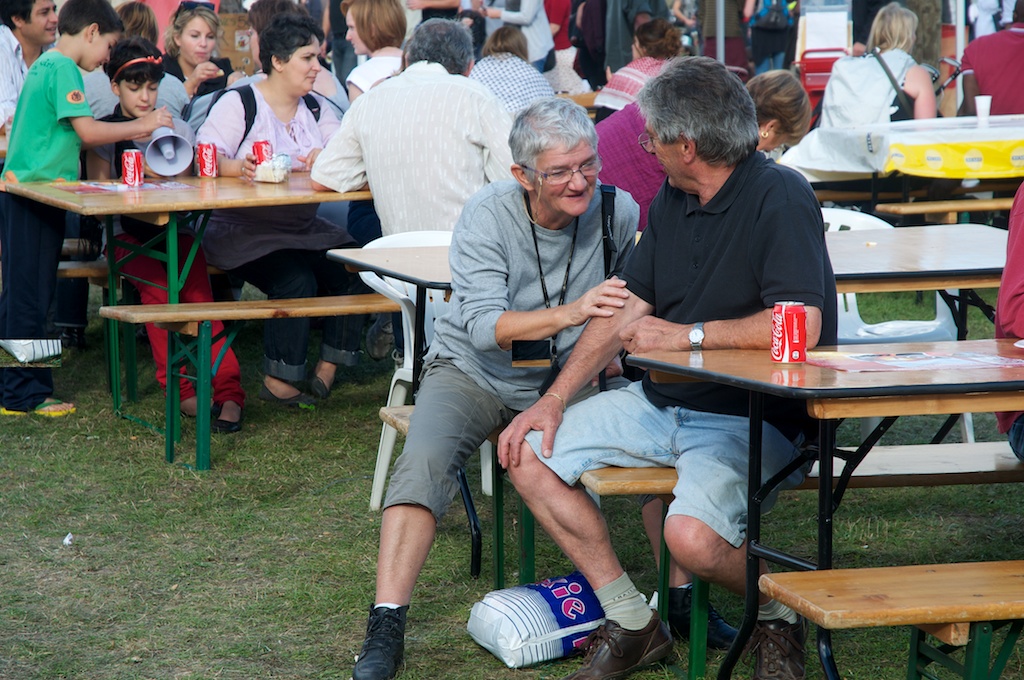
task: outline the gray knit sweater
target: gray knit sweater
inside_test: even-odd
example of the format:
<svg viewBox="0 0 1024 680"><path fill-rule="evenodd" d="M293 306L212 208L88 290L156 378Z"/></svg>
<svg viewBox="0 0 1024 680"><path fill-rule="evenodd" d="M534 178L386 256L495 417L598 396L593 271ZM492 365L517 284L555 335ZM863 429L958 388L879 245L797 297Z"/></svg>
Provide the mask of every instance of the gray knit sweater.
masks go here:
<svg viewBox="0 0 1024 680"><path fill-rule="evenodd" d="M529 407L538 397L537 391L549 371L545 368L514 368L511 364L511 352L499 349L494 335L498 319L506 310L529 311L544 308L544 298L539 279L538 264L522 189L516 181L498 181L483 188L468 201L454 230L449 258L452 272L453 293L447 313L435 322L435 333L427 359L446 358L484 387L493 390L507 406L518 411ZM601 228L601 193L597 189L586 213L579 218L579 230L564 302L573 302L605 278ZM551 306L557 305L564 278L574 230L572 224L558 232L534 226ZM613 232L617 251L612 258L612 272L619 273L634 243L640 209L627 192L617 191ZM557 337L558 356L563 364L585 326L564 329Z"/></svg>

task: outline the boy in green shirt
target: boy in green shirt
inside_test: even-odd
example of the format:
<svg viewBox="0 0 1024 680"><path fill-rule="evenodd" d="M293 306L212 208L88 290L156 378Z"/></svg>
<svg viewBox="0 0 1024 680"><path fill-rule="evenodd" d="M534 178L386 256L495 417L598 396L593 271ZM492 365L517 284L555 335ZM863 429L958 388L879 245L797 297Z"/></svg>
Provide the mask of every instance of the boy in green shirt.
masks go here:
<svg viewBox="0 0 1024 680"><path fill-rule="evenodd" d="M86 100L80 69L91 71L105 63L124 26L107 0L67 0L58 14L59 40L54 48L44 53L28 71L10 132L8 153L2 178L6 183L66 180L78 180L80 149L149 136L157 127L173 125L171 114L161 108L133 121L114 123L95 121ZM34 339L46 336L46 316L53 294L64 229L64 211L4 192L0 194L0 265L3 279L0 294L0 339ZM31 412L56 418L74 413L75 406L53 398L52 375L50 369L7 368L0 374L0 416L20 416Z"/></svg>

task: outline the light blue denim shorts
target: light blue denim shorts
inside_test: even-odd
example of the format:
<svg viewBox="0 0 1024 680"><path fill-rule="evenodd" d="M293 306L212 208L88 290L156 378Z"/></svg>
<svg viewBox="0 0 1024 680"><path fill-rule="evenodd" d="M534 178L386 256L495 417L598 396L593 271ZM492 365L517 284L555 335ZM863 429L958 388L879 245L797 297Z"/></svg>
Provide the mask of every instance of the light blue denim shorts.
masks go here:
<svg viewBox="0 0 1024 680"><path fill-rule="evenodd" d="M675 467L679 475L669 513L693 517L705 523L734 547L739 547L745 539L747 516L747 498L749 423L745 417L695 411L680 407L657 408L647 398L638 381L624 388L601 393L570 407L557 433L552 458L538 457L567 484L574 486L584 471L609 466L634 467ZM799 455L798 444L789 441L773 426L765 423L763 430L762 473L766 480ZM781 488L792 488L802 482L806 471L802 469L789 476ZM525 439L535 452L540 451L541 433L534 431ZM777 494L773 493L762 506L766 511L774 504Z"/></svg>

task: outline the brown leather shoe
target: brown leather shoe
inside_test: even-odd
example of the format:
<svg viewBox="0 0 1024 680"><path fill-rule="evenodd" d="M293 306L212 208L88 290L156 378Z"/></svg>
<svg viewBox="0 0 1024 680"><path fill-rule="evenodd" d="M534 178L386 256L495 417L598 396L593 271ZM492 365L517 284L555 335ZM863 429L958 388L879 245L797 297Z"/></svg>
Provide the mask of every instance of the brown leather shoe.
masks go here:
<svg viewBox="0 0 1024 680"><path fill-rule="evenodd" d="M583 666L562 680L614 680L625 677L632 672L666 658L672 651L672 638L667 625L654 613L650 622L645 628L635 631L624 629L614 621L608 620L591 634L586 643L587 651Z"/></svg>
<svg viewBox="0 0 1024 680"><path fill-rule="evenodd" d="M805 656L806 620L800 617L796 623L790 624L782 619L766 621L757 621L745 651L756 655L756 669L752 680L805 680Z"/></svg>

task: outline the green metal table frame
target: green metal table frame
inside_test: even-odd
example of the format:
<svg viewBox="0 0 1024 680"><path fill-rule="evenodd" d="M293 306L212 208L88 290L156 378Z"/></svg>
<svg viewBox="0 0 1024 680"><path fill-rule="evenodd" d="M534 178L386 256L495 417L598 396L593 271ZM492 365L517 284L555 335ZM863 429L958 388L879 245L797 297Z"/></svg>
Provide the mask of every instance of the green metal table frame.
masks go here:
<svg viewBox="0 0 1024 680"><path fill-rule="evenodd" d="M196 381L197 403L208 403L210 398L211 358L211 343L209 322L200 325L199 336L194 340L185 340L178 333L168 332L167 401L163 428L132 415L125 409L125 396L130 403L138 401L134 325L123 324L123 339L119 332L122 328L116 319L105 319L104 338L110 388L114 413L118 416L138 423L165 436L166 461L174 462L174 444L181 438L180 393L179 378L184 377ZM107 305L118 305L118 283L123 280L154 286L166 291L169 304L177 304L182 288L195 260L212 210L169 212L169 220L161 233L142 244L131 243L118 239L114 233L114 216L106 216L105 223L108 263ZM150 257L164 264L167 271L167 286L162 285L125 273L123 266L138 257ZM210 412L206 409L199 409L197 415L197 447L195 469L209 470ZM184 253L179 250L178 229L181 224L191 224L195 236L191 245ZM226 334L228 339L217 362L219 368L221 358L241 327L237 326ZM119 261L114 255L114 248L126 249L130 253ZM125 382L122 390L121 371L122 343L125 368ZM122 296L132 295L131 286L125 285ZM193 373L185 373L184 366L192 367ZM170 264L179 262L179 255L185 255L177 267Z"/></svg>
<svg viewBox="0 0 1024 680"><path fill-rule="evenodd" d="M972 622L969 629L968 643L962 647L948 644L934 645L928 642L928 634L916 627L912 628L907 675L908 680L939 680L938 676L932 673L928 667L934 663L954 673L965 680L996 680L1000 678L1024 626L1024 620L990 622ZM995 630L1007 626L1008 630L993 661L992 655ZM961 649L965 650L963 663L957 660L951 655Z"/></svg>

